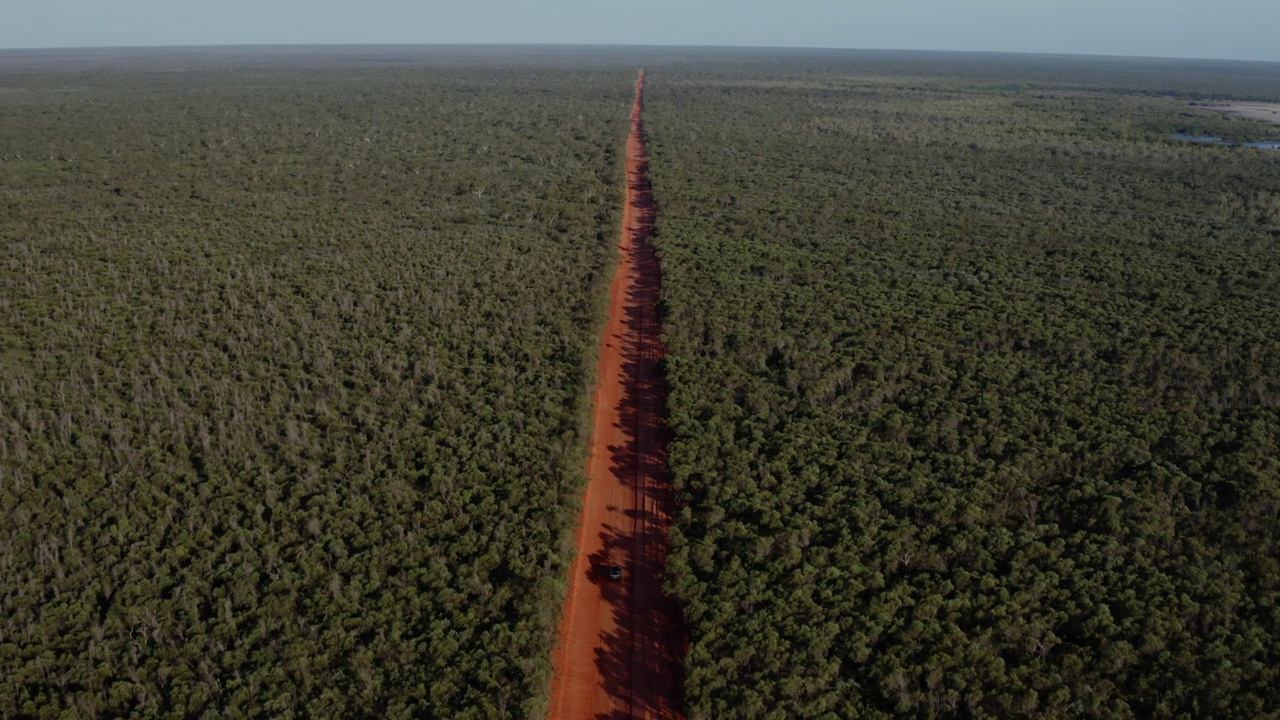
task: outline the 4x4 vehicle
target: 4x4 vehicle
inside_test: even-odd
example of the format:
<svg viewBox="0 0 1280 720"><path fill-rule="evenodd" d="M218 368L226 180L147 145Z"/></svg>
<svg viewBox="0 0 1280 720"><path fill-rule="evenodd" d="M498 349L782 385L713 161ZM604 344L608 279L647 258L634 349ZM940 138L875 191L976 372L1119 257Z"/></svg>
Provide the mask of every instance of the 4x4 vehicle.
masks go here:
<svg viewBox="0 0 1280 720"><path fill-rule="evenodd" d="M623 567L615 565L605 568L605 574L608 579L616 581L622 579L623 575Z"/></svg>

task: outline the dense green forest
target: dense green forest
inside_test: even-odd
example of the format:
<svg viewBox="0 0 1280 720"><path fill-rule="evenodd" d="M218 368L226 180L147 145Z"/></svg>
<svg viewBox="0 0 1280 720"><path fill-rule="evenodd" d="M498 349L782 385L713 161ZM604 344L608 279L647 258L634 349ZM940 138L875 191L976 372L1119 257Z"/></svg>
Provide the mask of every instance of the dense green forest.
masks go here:
<svg viewBox="0 0 1280 720"><path fill-rule="evenodd" d="M664 50L649 57L648 126L664 279L672 470L683 509L673 530L670 584L688 619L687 700L692 717L1280 717L1280 153L1175 141L1175 131L1254 141L1280 138L1280 127L1188 108L1193 100L1280 100L1280 67L1262 64L935 54ZM588 56L533 68L525 52L487 64L390 67L396 59L230 63L175 72L118 69L21 71L9 55L0 76L0 696L0 717L520 717L540 715L582 478L584 415L623 182L621 163L637 49L612 70Z"/></svg>
<svg viewBox="0 0 1280 720"><path fill-rule="evenodd" d="M620 209L623 153L634 69L244 66L181 72L81 71L0 73L0 603L0 717L514 717L540 714L583 478L585 407Z"/></svg>
<svg viewBox="0 0 1280 720"><path fill-rule="evenodd" d="M690 717L958 717L1259 718L1280 716L1280 152L1178 142L1177 130L1247 141L1280 138L1280 127L1188 108L1206 99L1280 100L1280 65L898 54L778 54L652 69L647 114L662 263L674 479L683 509L673 530L670 588L685 605L691 643L686 662Z"/></svg>

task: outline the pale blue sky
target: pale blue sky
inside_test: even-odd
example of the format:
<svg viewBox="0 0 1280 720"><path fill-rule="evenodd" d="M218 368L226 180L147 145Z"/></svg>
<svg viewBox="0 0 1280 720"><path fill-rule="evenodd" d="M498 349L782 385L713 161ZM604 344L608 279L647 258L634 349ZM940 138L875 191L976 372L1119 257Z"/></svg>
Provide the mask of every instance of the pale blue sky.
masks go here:
<svg viewBox="0 0 1280 720"><path fill-rule="evenodd" d="M0 23L0 48L232 44L353 43L564 43L666 45L726 45L1009 51L1249 59L1280 61L1280 0L848 0L650 0L643 2L600 0L203 0L5 0Z"/></svg>

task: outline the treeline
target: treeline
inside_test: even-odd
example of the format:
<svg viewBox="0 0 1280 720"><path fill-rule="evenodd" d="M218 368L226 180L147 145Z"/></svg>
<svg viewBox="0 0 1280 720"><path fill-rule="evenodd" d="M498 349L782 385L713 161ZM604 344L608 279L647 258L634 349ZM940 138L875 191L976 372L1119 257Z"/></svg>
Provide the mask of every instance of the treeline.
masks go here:
<svg viewBox="0 0 1280 720"><path fill-rule="evenodd" d="M1059 64L994 70L917 60L896 71L888 64L825 56L778 62L694 64L652 72L647 117L663 271L672 471L683 510L672 532L670 588L685 606L691 641L686 663L690 717L1277 717L1280 713L1280 179L1276 152L1185 144L1170 136L1182 127L1255 139L1276 136L1279 127L1188 110L1191 98L1215 96L1236 83L1210 66L1197 78L1224 77L1187 90L1185 76L1130 65L1062 77ZM1258 97L1280 98L1280 72L1239 81Z"/></svg>
<svg viewBox="0 0 1280 720"><path fill-rule="evenodd" d="M632 70L460 68L11 73L0 83L0 479L0 717L517 717L541 712L580 490L595 335L616 232Z"/></svg>

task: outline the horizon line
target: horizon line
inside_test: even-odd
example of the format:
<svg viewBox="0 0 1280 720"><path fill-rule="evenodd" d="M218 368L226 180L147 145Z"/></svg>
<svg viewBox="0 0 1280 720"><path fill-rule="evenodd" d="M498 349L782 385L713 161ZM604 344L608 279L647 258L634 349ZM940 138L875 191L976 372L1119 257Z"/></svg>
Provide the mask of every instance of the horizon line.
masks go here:
<svg viewBox="0 0 1280 720"><path fill-rule="evenodd" d="M247 49L286 48L421 48L430 47L459 49L470 48L619 48L665 50L752 50L830 52L865 52L1023 56L1091 59L1200 61L1280 65L1280 59L1272 60L1252 58L1203 56L1130 55L1080 52L1050 52L1023 50L992 50L916 48L811 46L797 45L672 44L610 43L565 42L561 43L535 42L382 42L318 43L280 42L276 43L221 43L55 46L0 47L0 53L112 51Z"/></svg>

